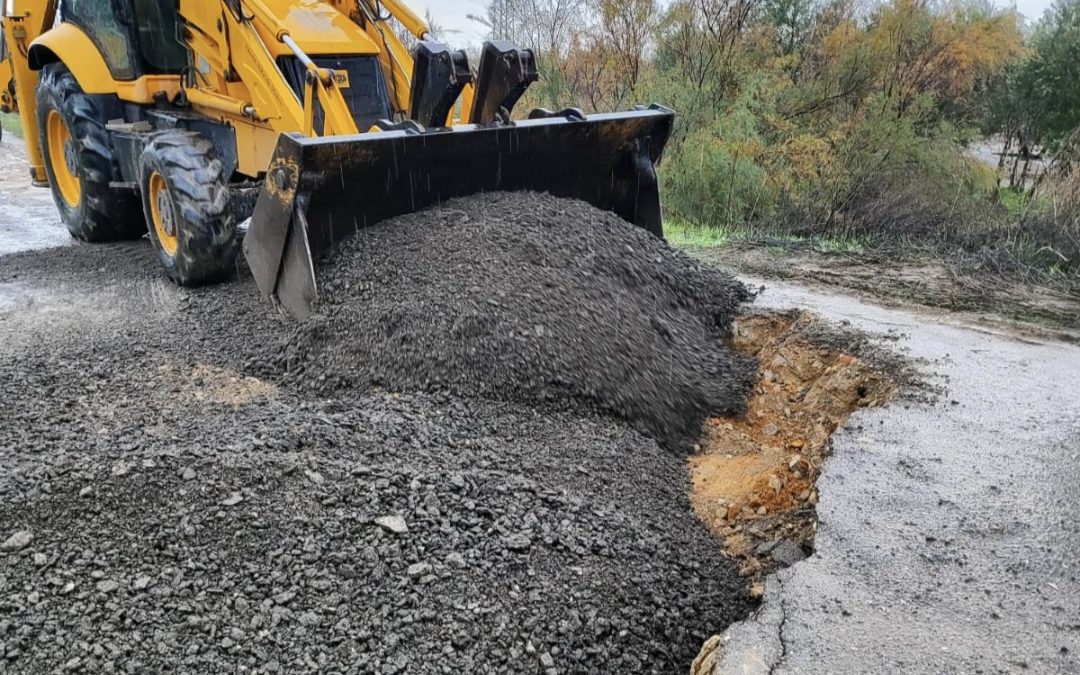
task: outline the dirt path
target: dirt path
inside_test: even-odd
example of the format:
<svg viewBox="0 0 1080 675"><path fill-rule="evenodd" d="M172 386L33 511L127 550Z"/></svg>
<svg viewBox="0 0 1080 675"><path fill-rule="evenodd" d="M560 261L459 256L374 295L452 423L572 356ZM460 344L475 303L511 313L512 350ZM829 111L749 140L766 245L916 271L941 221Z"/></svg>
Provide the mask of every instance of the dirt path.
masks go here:
<svg viewBox="0 0 1080 675"><path fill-rule="evenodd" d="M814 556L769 578L764 605L754 617L711 644L699 673L1009 673L1013 672L1072 673L1080 671L1080 510L1080 397L1074 384L1080 365L1080 348L989 329L958 325L947 317L884 308L846 296L775 282L762 282L768 287L758 304L782 308L798 307L873 332L898 331L904 335L898 346L932 363L945 390L937 403L901 405L858 411L833 438L834 452L825 463L817 486L819 522Z"/></svg>
<svg viewBox="0 0 1080 675"><path fill-rule="evenodd" d="M776 249L762 245L745 244L697 250L695 255L749 275L813 285L829 291L836 289L903 308L936 308L953 319L981 325L994 325L1018 332L1080 342L1080 298L1075 291L1021 282L1011 276L987 269L965 275L943 261L924 258L904 260L867 254L825 253L807 249Z"/></svg>

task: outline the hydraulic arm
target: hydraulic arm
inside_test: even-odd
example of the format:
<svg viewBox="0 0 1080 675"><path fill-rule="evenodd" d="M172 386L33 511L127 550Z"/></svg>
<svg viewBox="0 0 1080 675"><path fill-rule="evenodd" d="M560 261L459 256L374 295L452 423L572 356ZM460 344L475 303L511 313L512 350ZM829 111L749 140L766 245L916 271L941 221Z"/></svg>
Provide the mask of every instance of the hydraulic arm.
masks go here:
<svg viewBox="0 0 1080 675"><path fill-rule="evenodd" d="M0 109L19 112L24 135L27 139L27 157L30 165L32 182L40 187L47 184L41 147L34 141L39 135L38 123L34 114L37 74L29 67L28 54L31 43L52 26L55 20L58 0L6 0L2 9L2 24L0 30L3 34L5 57L0 65L0 85L6 89L5 94L0 94Z"/></svg>

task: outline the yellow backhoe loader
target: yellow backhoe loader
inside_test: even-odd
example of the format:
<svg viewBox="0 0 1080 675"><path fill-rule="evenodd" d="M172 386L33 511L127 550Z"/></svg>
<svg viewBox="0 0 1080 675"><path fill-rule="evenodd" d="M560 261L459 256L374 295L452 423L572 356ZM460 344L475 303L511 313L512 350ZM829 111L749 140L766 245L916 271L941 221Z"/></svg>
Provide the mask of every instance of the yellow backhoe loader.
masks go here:
<svg viewBox="0 0 1080 675"><path fill-rule="evenodd" d="M586 200L662 236L655 167L670 133L674 114L661 106L585 116L578 110L534 110L523 119L512 118L513 107L537 76L536 55L502 42L485 42L475 70L464 53L430 40L428 27L399 0L3 0L4 59L0 62L0 106L21 113L33 183L50 187L63 220L75 239L94 242L149 236L169 277L188 286L218 280L234 271L239 241L259 289L295 317L307 316L318 294L314 260L343 238L375 222L449 199L483 191L534 190ZM416 48L407 51L397 30L416 37Z"/></svg>

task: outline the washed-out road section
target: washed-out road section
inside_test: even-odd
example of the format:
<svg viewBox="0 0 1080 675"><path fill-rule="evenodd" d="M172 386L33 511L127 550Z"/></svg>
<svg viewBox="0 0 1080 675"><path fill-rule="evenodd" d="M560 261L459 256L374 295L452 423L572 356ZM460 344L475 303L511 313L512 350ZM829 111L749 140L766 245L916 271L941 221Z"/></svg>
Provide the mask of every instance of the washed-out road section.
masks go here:
<svg viewBox="0 0 1080 675"><path fill-rule="evenodd" d="M1080 673L1080 419L1080 349L1071 345L1033 340L1000 330L956 323L946 314L887 309L842 295L770 282L758 304L780 308L800 307L870 332L902 332L898 346L926 362L942 391L935 403L908 402L859 412L833 438L834 450L819 480L819 526L814 556L771 577L767 584L764 604L752 619L731 629L723 638L724 657L713 673Z"/></svg>

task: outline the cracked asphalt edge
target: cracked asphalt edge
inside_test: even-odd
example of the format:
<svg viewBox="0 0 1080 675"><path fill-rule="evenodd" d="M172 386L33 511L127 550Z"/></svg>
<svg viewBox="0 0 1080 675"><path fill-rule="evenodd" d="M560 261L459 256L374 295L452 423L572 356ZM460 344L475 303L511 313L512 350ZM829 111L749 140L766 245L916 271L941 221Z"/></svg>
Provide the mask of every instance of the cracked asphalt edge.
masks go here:
<svg viewBox="0 0 1080 675"><path fill-rule="evenodd" d="M750 617L729 627L722 635L713 638L706 646L702 653L711 652L712 656L708 665L703 661L691 671L696 675L772 675L782 664L786 653L783 632L786 616L783 604L783 578L789 574L789 568L771 575L767 580L763 602Z"/></svg>

